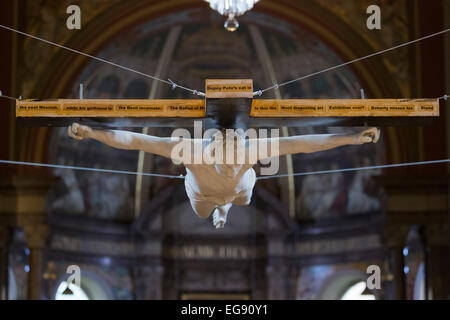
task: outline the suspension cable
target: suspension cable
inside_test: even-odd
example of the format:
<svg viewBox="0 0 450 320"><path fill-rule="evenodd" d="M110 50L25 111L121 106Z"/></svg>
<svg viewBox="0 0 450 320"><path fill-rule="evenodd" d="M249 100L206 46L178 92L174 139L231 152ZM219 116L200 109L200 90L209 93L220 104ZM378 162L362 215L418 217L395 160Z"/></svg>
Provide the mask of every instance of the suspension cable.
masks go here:
<svg viewBox="0 0 450 320"><path fill-rule="evenodd" d="M0 28L1 28L23 35L34 39L69 51L92 59L100 62L105 63L124 70L132 72L137 74L163 83L169 85L174 89L178 87L179 88L190 92L193 94L200 96L204 96L206 95L202 92L185 87L177 84L170 80L165 80L152 75L147 74L131 68L123 66L113 62L79 51L56 43L33 35L23 32L0 24Z"/></svg>

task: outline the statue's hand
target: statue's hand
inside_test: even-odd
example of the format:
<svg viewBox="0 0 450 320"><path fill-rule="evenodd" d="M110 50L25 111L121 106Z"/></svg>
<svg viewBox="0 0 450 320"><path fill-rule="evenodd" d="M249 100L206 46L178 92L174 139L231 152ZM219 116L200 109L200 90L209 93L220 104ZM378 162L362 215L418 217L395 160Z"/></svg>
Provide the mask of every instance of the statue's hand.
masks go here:
<svg viewBox="0 0 450 320"><path fill-rule="evenodd" d="M88 136L92 131L93 130L89 127L84 125L81 125L77 123L73 123L72 125L68 127L68 135L73 138L77 140L83 140L83 139L88 137Z"/></svg>
<svg viewBox="0 0 450 320"><path fill-rule="evenodd" d="M377 143L379 139L380 135L380 130L377 128L370 128L372 129L368 129L361 132L356 135L356 143L358 144L371 143Z"/></svg>

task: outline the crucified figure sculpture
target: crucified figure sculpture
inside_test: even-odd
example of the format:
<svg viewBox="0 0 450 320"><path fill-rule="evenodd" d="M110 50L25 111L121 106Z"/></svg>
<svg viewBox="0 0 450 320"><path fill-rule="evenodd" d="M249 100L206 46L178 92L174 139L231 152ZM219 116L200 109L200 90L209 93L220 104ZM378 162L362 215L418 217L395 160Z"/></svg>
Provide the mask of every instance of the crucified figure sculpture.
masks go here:
<svg viewBox="0 0 450 320"><path fill-rule="evenodd" d="M228 213L232 205L244 206L250 204L254 186L256 182L256 176L253 166L259 160L264 160L257 156L250 161L249 139L245 140L245 136L234 134L232 138L240 141L244 147L245 159L243 163L216 162L195 164L185 162L182 164L186 167L185 188L194 212L201 218L206 219L213 213L213 225L220 230L226 222ZM214 139L186 139L170 137L165 138L125 131L111 130L95 130L87 126L75 123L68 127L68 135L76 140L89 139L94 139L114 148L129 150L138 150L173 159L173 149L182 140L186 143L200 143L203 149L210 149L212 153L223 148L221 157L225 158L227 153L233 153L233 160L235 154L239 152L236 147L239 143L234 144L234 148L226 150L225 143L214 134ZM303 135L290 137L257 139L258 143L278 144L277 154L267 154L266 158L271 158L282 155L302 153L312 153L347 145L358 145L366 143L375 143L379 140L380 132L378 128L370 128L359 133L346 135L336 134ZM196 153L195 147L193 153L183 159L192 159Z"/></svg>

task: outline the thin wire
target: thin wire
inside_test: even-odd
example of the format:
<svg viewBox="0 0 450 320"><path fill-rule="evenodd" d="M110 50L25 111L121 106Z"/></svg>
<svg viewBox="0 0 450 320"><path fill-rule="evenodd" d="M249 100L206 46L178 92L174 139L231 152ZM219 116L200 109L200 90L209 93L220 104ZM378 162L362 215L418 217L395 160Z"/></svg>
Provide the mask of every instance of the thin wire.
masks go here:
<svg viewBox="0 0 450 320"><path fill-rule="evenodd" d="M289 84L295 82L303 80L320 74L340 68L351 64L357 62L379 55L408 45L419 42L438 35L443 34L450 31L450 28L436 33L431 34L399 45L386 49L379 51L363 57L358 58L354 60L343 63L336 66L324 69L320 71L291 80L280 84L276 84L263 90L254 91L254 95L260 95L265 92L269 90L278 88Z"/></svg>
<svg viewBox="0 0 450 320"><path fill-rule="evenodd" d="M12 96L3 95L2 91L0 89L0 98L4 98L15 101L17 100L21 100L22 99L21 97L17 98L11 97ZM450 95L448 94L446 94L444 95L435 99L439 100L448 100L448 99ZM201 93L197 93L198 95L203 94ZM177 85L174 83L175 86L179 86Z"/></svg>
<svg viewBox="0 0 450 320"><path fill-rule="evenodd" d="M450 163L450 159L445 159L443 160L438 160L417 162L385 165L362 167L339 169L310 172L303 172L291 174L264 176L257 177L257 180L263 180L293 176L303 176L334 173L347 172L360 171L401 167L425 165L435 164ZM186 177L182 175L177 176L151 173L139 173L131 171L127 171L82 167L61 165L37 163L5 160L0 160L0 164L6 164L19 165L66 169L85 171L109 173L119 174L136 175L159 177L174 179L183 179Z"/></svg>
<svg viewBox="0 0 450 320"><path fill-rule="evenodd" d="M65 46L38 37L3 25L0 25L1 28L23 35L43 42L66 50L70 51L74 53L79 54L98 61L111 65L124 70L129 71L154 80L159 81L168 85L173 85L173 82L158 78L158 77L147 74L112 62L98 57L94 56L88 54ZM178 85L175 86L181 89L186 90L196 95L204 96L204 93L176 84Z"/></svg>
<svg viewBox="0 0 450 320"><path fill-rule="evenodd" d="M3 98L8 99L14 101L18 100L22 100L22 98L21 97L17 98L11 97L12 96L3 95L2 91L0 89L0 98ZM448 99L450 95L446 94L444 95L435 99L439 100L448 100ZM174 86L179 86L175 84L174 82ZM196 93L200 95L203 93ZM169 80L171 81L170 78ZM416 100L418 100L417 98Z"/></svg>
<svg viewBox="0 0 450 320"><path fill-rule="evenodd" d="M269 179L286 177L293 176L302 176L313 175L324 174L335 173L346 172L359 171L368 170L381 169L398 167L413 166L426 165L433 164L446 163L450 163L450 159L443 160L438 160L418 162L407 163L395 164L383 165L375 166L361 167L353 168L339 169L329 170L310 172L304 172L291 174L287 174L267 176L263 176L257 177L257 180L265 180Z"/></svg>
<svg viewBox="0 0 450 320"><path fill-rule="evenodd" d="M88 171L108 173L122 174L133 175L140 175L145 176L160 177L174 179L184 179L185 177L181 175L179 176L169 175L150 173L139 173L131 171L112 170L108 169L101 169L85 167L70 166L50 164L36 163L5 160L0 160L0 164L6 164L19 165L32 166L52 168L68 169L84 171Z"/></svg>

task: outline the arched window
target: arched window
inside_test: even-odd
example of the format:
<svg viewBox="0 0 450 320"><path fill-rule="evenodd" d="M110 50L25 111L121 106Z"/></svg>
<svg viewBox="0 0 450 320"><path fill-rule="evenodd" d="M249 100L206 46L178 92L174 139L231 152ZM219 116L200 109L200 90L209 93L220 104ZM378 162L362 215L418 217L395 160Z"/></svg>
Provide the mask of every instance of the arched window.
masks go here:
<svg viewBox="0 0 450 320"><path fill-rule="evenodd" d="M104 279L95 273L89 270L83 270L81 277L81 287L72 282L68 285L66 281L67 277L61 277L59 284L55 286L54 297L55 300L111 300L115 299L112 289Z"/></svg>
<svg viewBox="0 0 450 320"><path fill-rule="evenodd" d="M322 300L376 300L378 296L377 292L369 290L366 285L367 274L359 270L351 269L337 271L330 275L324 282L318 292L317 299Z"/></svg>
<svg viewBox="0 0 450 320"><path fill-rule="evenodd" d="M362 281L360 281L350 286L344 293L341 298L341 300L376 300L375 296L368 290L366 286L366 282Z"/></svg>
<svg viewBox="0 0 450 320"><path fill-rule="evenodd" d="M68 284L66 281L62 281L58 287L55 296L55 300L90 300L88 296L83 289L76 285L72 283Z"/></svg>

